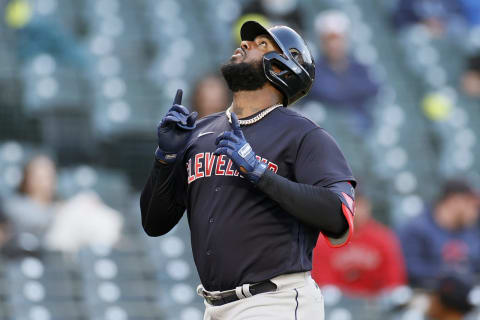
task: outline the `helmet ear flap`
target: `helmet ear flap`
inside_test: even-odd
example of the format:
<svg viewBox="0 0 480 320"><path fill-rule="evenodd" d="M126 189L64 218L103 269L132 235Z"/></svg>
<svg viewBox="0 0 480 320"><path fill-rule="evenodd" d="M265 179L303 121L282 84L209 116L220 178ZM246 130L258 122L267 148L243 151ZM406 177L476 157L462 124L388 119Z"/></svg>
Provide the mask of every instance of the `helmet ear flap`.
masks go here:
<svg viewBox="0 0 480 320"><path fill-rule="evenodd" d="M263 60L263 64L264 72L266 76L270 83L280 91L281 91L284 96L284 100L283 104L286 108L288 101L288 94L284 89L289 86L284 80L289 72L290 72L286 66L285 62L289 61L284 56L276 52L269 52L264 55ZM279 71L274 70L278 69Z"/></svg>
<svg viewBox="0 0 480 320"><path fill-rule="evenodd" d="M289 70L284 68L285 67L273 61L271 64L271 66L270 71L274 73L279 77L286 77L288 78L290 72Z"/></svg>
<svg viewBox="0 0 480 320"><path fill-rule="evenodd" d="M300 92L303 85L302 72L302 68L299 66L297 61L286 57L284 55L277 52L269 52L264 55L263 60L264 71L267 78L277 89L283 93L284 97L284 108L289 104L291 98ZM280 70L275 72L274 67Z"/></svg>

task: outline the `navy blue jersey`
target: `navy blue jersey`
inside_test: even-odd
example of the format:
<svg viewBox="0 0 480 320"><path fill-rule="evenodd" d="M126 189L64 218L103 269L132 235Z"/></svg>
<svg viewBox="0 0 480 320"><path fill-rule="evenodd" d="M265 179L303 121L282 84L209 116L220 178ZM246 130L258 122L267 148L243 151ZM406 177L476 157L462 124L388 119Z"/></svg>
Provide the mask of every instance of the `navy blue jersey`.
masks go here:
<svg viewBox="0 0 480 320"><path fill-rule="evenodd" d="M232 128L223 111L199 120L184 151L182 161L177 164L175 171L177 205L186 206L191 233L191 240L194 258L202 283L207 290L228 290L242 284L265 280L281 274L312 270L312 254L319 232L305 225L287 212L237 172L228 156L214 156L216 136ZM312 185L327 186L338 181L354 181L351 170L338 146L328 133L306 118L289 109L281 107L276 109L256 123L242 127L243 133L258 157L267 164L269 169L280 175L293 181Z"/></svg>

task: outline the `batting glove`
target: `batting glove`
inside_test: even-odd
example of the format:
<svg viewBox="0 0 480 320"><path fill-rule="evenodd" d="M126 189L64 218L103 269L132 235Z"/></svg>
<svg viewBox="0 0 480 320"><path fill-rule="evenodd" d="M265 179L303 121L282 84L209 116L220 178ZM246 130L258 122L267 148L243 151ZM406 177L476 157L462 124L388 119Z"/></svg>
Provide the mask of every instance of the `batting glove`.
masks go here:
<svg viewBox="0 0 480 320"><path fill-rule="evenodd" d="M190 113L188 109L181 105L183 91L178 89L172 106L157 127L158 145L155 154L157 160L163 163L170 164L176 162L177 154L184 146L196 125L195 122L199 113L195 112Z"/></svg>
<svg viewBox="0 0 480 320"><path fill-rule="evenodd" d="M250 145L246 140L240 127L236 114L232 112L231 114L232 126L233 130L224 132L218 136L215 142L217 148L213 154L219 155L223 154L229 157L233 162L235 166L243 176L256 185L267 168L267 165L257 159L255 154Z"/></svg>

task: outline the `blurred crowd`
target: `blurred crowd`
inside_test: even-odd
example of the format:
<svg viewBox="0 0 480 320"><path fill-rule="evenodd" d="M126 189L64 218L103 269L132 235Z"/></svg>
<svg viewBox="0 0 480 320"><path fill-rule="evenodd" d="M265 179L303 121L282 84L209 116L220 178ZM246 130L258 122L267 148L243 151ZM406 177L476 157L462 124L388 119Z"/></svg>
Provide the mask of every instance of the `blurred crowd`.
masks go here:
<svg viewBox="0 0 480 320"><path fill-rule="evenodd" d="M337 287L345 296L364 300L392 298L390 310L409 306L418 309L432 319L447 320L462 319L480 305L480 192L465 176L444 175L441 185L421 180L422 188L427 188L435 195L434 199L422 199L427 204L419 214L399 222L392 218L379 220L390 215L389 209L378 205L370 194L383 192L360 181L356 196L355 232L350 245L337 249L329 248L321 238L315 247L313 277L324 288ZM82 248L97 245L115 247L121 238L124 225L122 214L111 207L93 190L85 190L68 198L59 198L55 157L38 153L25 164L20 181L12 193L0 194L0 253L6 260L26 256L41 256L43 251L58 251L74 255ZM380 95L386 91L388 74L381 78L372 66L353 54L352 39L357 27L347 14L335 7L323 10L306 19L299 0L258 0L242 1L236 21L253 15L269 24L285 23L310 36L310 45L316 57L316 79L309 95L295 107L299 112L312 113L312 102L316 116L325 111L343 119L346 126L340 129L349 133L352 140L371 136L372 130L380 125L374 111L378 106ZM454 75L455 91L478 106L480 99L480 0L398 0L388 2L388 24L399 37L410 30L422 30L434 41L447 41L460 51L463 38L472 35L470 45L462 50L464 56L458 75ZM28 1L10 0L3 5L5 22L15 33L17 58L24 64L40 54L48 54L63 62L74 66L81 73L88 73L92 58L69 32L55 26L56 22L40 17L32 18ZM217 69L211 69L197 76L191 88L188 106L197 111L200 117L226 110L232 96ZM441 103L434 103L434 111L428 106L424 110L426 119L436 119ZM428 298L429 304L417 304L419 296ZM80 22L77 26L79 34L86 32ZM394 299L403 292L408 292L407 298ZM394 181L384 181L386 191Z"/></svg>
<svg viewBox="0 0 480 320"><path fill-rule="evenodd" d="M430 304L422 310L435 319L461 319L478 305L478 301L472 298L480 280L480 193L472 188L465 180L452 179L445 182L437 199L425 212L401 225L394 231L375 220L372 215L372 204L362 191L356 193L355 232L352 241L348 246L340 248L330 248L320 239L314 251L314 265L312 276L321 285L336 285L349 296L375 297L400 290L406 285L417 290L416 295L429 294Z"/></svg>
<svg viewBox="0 0 480 320"><path fill-rule="evenodd" d="M1 201L0 210L0 253L9 258L16 258L24 256L40 256L44 250L60 251L69 254L75 254L82 248L90 246L98 246L113 247L119 239L122 226L122 218L119 212L107 206L93 190L84 190L67 199L59 199L57 195L57 181L56 166L52 159L46 155L40 154L35 156L25 165L21 181L15 193Z"/></svg>
<svg viewBox="0 0 480 320"><path fill-rule="evenodd" d="M356 192L354 225L355 233L349 245L341 248L331 248L320 238L314 251L312 276L320 286L336 286L347 296L359 298L377 298L400 291L407 285L418 291L410 297L413 302L416 294L428 294L430 301L424 311L434 319L448 320L461 319L475 308L480 301L471 293L480 289L477 285L480 280L480 193L465 180L453 179L445 182L435 202L422 214L399 226L395 231L374 219L374 207L362 187ZM119 239L122 226L122 218L118 212L104 204L98 195L91 191L81 193L69 199L58 199L56 195L56 170L54 162L47 155L37 155L26 164L21 182L16 192L0 202L0 252L5 258L14 259L24 256L40 256L44 250L60 251L69 254L74 254L83 247L96 246L113 247ZM216 76L208 76L200 85L224 86ZM197 96L197 101L211 98ZM198 110L207 114L211 108ZM406 303L401 299L396 306Z"/></svg>

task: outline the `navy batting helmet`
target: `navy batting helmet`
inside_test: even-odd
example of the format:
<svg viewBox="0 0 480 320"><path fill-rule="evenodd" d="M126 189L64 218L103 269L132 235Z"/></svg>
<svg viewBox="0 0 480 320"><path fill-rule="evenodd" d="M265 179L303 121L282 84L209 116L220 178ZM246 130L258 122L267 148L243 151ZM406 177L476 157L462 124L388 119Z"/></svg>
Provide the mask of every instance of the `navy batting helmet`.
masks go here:
<svg viewBox="0 0 480 320"><path fill-rule="evenodd" d="M242 40L253 41L257 36L266 34L270 36L280 49L282 53L274 52L269 52L264 55L263 60L263 66L265 74L270 83L283 93L284 97L284 106L291 104L303 97L308 93L313 83L315 75L315 65L310 51L302 37L294 30L286 26L277 26L267 29L259 23L255 21L247 21L242 25L240 33ZM274 72L273 66L278 68L281 72Z"/></svg>

